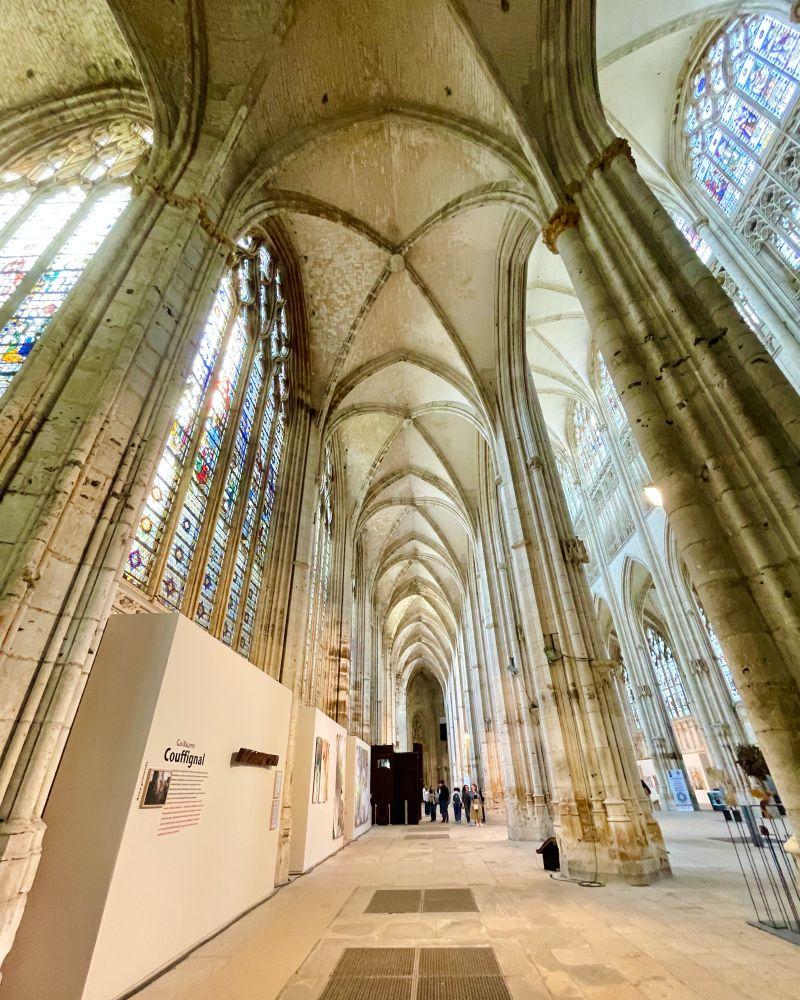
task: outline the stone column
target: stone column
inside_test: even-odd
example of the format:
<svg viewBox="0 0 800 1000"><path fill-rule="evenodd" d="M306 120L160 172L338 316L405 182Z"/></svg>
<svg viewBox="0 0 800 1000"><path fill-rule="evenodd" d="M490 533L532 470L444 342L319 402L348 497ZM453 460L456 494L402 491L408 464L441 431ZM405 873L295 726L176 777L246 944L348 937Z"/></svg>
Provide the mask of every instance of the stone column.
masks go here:
<svg viewBox="0 0 800 1000"><path fill-rule="evenodd" d="M663 545L656 544L643 508L641 490L631 474L630 466L615 436L606 425L602 431L613 466L632 517L636 531L647 557L647 561L676 656L678 667L693 710L693 714L703 734L708 753L715 767L727 772L732 784L744 792L736 767L731 768L731 759L720 739L720 726L724 718L724 707L715 696L714 686L709 684L708 667L703 656L706 647L698 647L693 632L693 622L684 608L671 576L665 569L666 559ZM665 717L670 737L681 768L686 772L687 785L696 804L696 797L675 739L670 718ZM642 629L638 627L641 643L646 642ZM648 674L648 682L655 683L651 669ZM706 672L705 682L701 675L704 667Z"/></svg>
<svg viewBox="0 0 800 1000"><path fill-rule="evenodd" d="M481 615L475 564L467 569L467 599L465 603L465 633L467 645L467 654L470 658L468 670L468 682L472 699L473 729L475 736L475 752L476 772L472 778L483 787L487 806L494 810L499 809L502 795L501 767L499 762L500 754L495 732L491 720L491 707L486 650L480 628Z"/></svg>
<svg viewBox="0 0 800 1000"><path fill-rule="evenodd" d="M492 536L492 528L497 529L497 515L486 494L492 488L483 475L481 503L482 509L480 536L476 543L476 559L481 570L478 577L485 651L486 674L493 734L497 741L502 771L502 787L510 839L535 839L546 834L550 817L533 815L535 791L530 767L533 745L530 714L522 697L521 682L507 670L512 655L519 664L520 653L511 645L504 613L508 611L508 593L501 590L501 572L496 565L502 561L503 553Z"/></svg>
<svg viewBox="0 0 800 1000"><path fill-rule="evenodd" d="M666 808L668 802L669 786L667 774L667 755L664 751L664 733L657 717L653 716L651 704L645 704L644 689L646 682L651 679L652 670L649 659L644 654L633 633L632 624L620 604L607 563L593 509L582 483L578 477L576 484L579 488L590 544L594 551L604 585L623 658L623 664L629 675L639 711L645 743L655 766L660 787L663 791L661 798ZM670 743L674 742L670 729L668 734Z"/></svg>
<svg viewBox="0 0 800 1000"><path fill-rule="evenodd" d="M800 399L637 173L626 143L616 139L587 166L585 176L546 226L545 241L563 259L632 426L636 441L659 489L682 557L720 640L793 824L800 824L800 699L796 653L800 636L800 504Z"/></svg>
<svg viewBox="0 0 800 1000"><path fill-rule="evenodd" d="M506 521L509 547L513 555L526 644L536 677L536 695L554 779L555 827L565 868L572 874L646 882L658 877L664 860L663 843L642 789L629 733L619 701L617 685L607 682L607 662L582 564L586 551L574 537L545 422L525 357L524 324L525 268L530 251L530 231L520 219L508 225L501 249L497 323L498 409L497 457L504 485L503 515Z"/></svg>
<svg viewBox="0 0 800 1000"><path fill-rule="evenodd" d="M0 416L2 455L0 505L0 770L0 958L9 950L39 861L45 827L40 817L108 615L134 527L220 276L233 245L214 226L196 199L182 191L144 183L71 299L56 316L41 344L8 392Z"/></svg>
<svg viewBox="0 0 800 1000"><path fill-rule="evenodd" d="M788 323L755 280L746 263L742 264L737 256L729 251L727 243L705 217L694 222L695 230L707 244L718 262L730 276L758 315L764 326L766 334L773 343L766 345L775 358L780 358L779 363L795 387L800 386L800 346L793 332L796 327L796 316Z"/></svg>

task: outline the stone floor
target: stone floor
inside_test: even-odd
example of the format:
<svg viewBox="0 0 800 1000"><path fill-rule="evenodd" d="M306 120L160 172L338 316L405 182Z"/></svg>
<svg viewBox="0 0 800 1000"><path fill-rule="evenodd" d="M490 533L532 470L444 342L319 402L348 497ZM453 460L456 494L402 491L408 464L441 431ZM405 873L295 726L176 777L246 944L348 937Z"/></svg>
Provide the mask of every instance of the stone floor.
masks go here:
<svg viewBox="0 0 800 1000"><path fill-rule="evenodd" d="M671 815L661 820L676 877L645 889L617 885L587 889L549 879L530 843L509 843L504 827L469 828L449 823L450 840L405 840L409 828L376 828L307 875L299 878L138 994L135 1000L316 1000L345 946L492 945L514 1000L557 997L620 1000L701 998L718 1000L800 1000L800 949L745 923L752 915L732 845L719 839L727 834L720 814ZM479 913L374 915L363 913L375 887L472 887ZM443 828L423 825L422 832Z"/></svg>

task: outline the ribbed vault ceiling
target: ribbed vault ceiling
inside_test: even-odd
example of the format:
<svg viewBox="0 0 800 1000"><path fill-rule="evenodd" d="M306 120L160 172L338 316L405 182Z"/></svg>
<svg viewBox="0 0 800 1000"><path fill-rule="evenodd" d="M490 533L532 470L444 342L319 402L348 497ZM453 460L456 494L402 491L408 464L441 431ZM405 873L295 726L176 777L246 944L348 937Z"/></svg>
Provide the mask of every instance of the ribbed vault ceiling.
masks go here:
<svg viewBox="0 0 800 1000"><path fill-rule="evenodd" d="M743 3L714 0L649 0L644 4L627 0L597 0L597 49L601 98L612 126L631 141L637 165L644 178L657 190L669 189L669 149L678 89L699 32L742 11ZM572 400L589 399L587 389L593 366L591 331L560 259L549 253L539 241L529 262L526 326L527 352L552 438L566 444ZM775 7L756 0L749 9Z"/></svg>
<svg viewBox="0 0 800 1000"><path fill-rule="evenodd" d="M187 78L205 95L207 138L231 138L225 181L248 217L277 214L294 247L302 273L309 329L311 398L323 435L336 443L344 472L337 485L352 537L361 551L384 629L384 647L398 676L425 667L443 681L453 661L475 531L479 472L493 420L495 288L498 247L511 214L531 214L530 181L506 101L444 1L324 0L205 0L202 25L187 18L188 0L153 8L149 0L87 0L80 4L35 0L15 33L28 74L7 68L0 73L0 91L14 108L97 87L137 84L135 64L162 127L175 128ZM598 40L601 88L608 111L635 138L644 174L654 181L664 167L677 77L700 22L727 7L711 0L598 0ZM590 335L561 263L538 246L529 266L528 353L551 430L562 439L568 402L583 390L590 363ZM185 40L194 32L206 38L207 58L194 67Z"/></svg>

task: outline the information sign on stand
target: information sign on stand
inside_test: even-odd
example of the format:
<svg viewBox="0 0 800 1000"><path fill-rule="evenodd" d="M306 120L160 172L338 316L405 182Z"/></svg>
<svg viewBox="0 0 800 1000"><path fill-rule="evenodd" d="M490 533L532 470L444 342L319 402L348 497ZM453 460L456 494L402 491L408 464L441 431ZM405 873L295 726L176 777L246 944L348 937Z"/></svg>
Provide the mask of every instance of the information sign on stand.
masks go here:
<svg viewBox="0 0 800 1000"><path fill-rule="evenodd" d="M676 808L681 811L693 811L694 808L689 790L686 781L684 773L681 769L672 769L668 771L668 778L670 787L675 803Z"/></svg>

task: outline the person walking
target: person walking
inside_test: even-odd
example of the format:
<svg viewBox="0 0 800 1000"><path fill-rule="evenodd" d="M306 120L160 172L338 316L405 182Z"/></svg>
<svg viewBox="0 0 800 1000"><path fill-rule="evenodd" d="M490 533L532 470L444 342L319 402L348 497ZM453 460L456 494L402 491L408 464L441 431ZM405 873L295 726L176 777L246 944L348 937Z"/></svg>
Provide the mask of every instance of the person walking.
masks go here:
<svg viewBox="0 0 800 1000"><path fill-rule="evenodd" d="M461 797L466 820L467 825L471 825L471 808L472 798L468 784L463 784L461 791Z"/></svg>
<svg viewBox="0 0 800 1000"><path fill-rule="evenodd" d="M424 811L426 816L429 816L430 810L430 799L429 792L427 786L423 786L422 793L422 798L424 806Z"/></svg>
<svg viewBox="0 0 800 1000"><path fill-rule="evenodd" d="M461 796L458 788L457 787L453 789L452 800L455 820L457 823L461 823L462 804Z"/></svg>
<svg viewBox="0 0 800 1000"><path fill-rule="evenodd" d="M439 783L438 799L441 816L441 822L445 823L449 823L449 818L448 809L450 798L450 790L441 780Z"/></svg>
<svg viewBox="0 0 800 1000"><path fill-rule="evenodd" d="M432 785L429 788L429 800L430 822L434 822L436 818L436 812L437 794Z"/></svg>
<svg viewBox="0 0 800 1000"><path fill-rule="evenodd" d="M471 789L472 803L472 817L478 827L482 826L482 804L480 794L477 786L474 782Z"/></svg>

